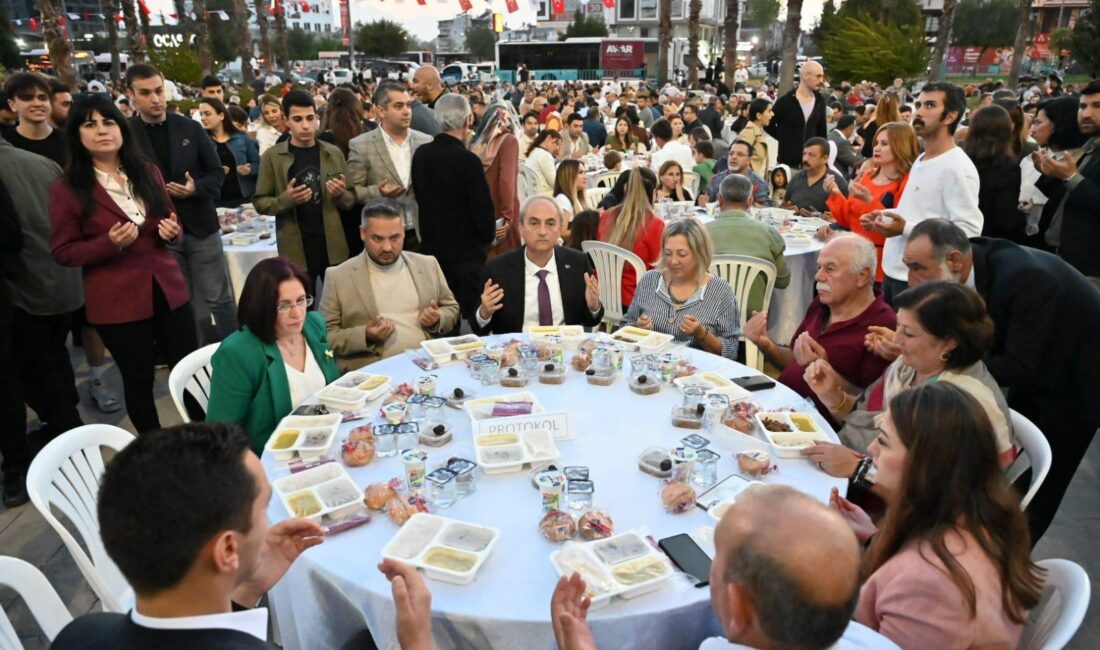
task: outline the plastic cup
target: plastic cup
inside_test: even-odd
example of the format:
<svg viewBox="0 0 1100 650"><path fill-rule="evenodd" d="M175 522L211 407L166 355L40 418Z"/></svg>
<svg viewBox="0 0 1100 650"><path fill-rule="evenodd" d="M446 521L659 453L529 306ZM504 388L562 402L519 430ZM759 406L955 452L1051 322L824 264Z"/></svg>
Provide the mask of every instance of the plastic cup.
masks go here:
<svg viewBox="0 0 1100 650"><path fill-rule="evenodd" d="M401 452L401 458L404 465L406 481L410 492L417 495L423 495L425 487L426 464L427 454L423 451L419 449L409 449Z"/></svg>
<svg viewBox="0 0 1100 650"><path fill-rule="evenodd" d="M547 471L539 474L536 479L540 492L543 512L549 512L553 510L560 510L562 503L562 493L565 486L565 478L563 473L559 471Z"/></svg>

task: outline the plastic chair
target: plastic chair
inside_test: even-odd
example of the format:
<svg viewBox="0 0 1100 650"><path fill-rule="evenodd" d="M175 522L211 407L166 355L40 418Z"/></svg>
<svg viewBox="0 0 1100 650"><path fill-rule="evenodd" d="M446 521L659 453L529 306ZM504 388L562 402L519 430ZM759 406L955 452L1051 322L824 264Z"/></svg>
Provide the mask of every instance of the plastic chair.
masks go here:
<svg viewBox="0 0 1100 650"><path fill-rule="evenodd" d="M641 258L630 251L608 243L596 241L584 241L581 249L591 258L599 280L600 297L604 310L604 322L614 327L621 321L623 316L622 303L622 278L625 265L629 264L634 270L636 280L640 280L645 271L645 266Z"/></svg>
<svg viewBox="0 0 1100 650"><path fill-rule="evenodd" d="M683 174L682 183L686 189L690 191L693 197L698 197L698 190L701 179L698 173L688 170L683 170Z"/></svg>
<svg viewBox="0 0 1100 650"><path fill-rule="evenodd" d="M751 316L749 302L750 290L759 275L763 272L766 282L763 300L763 308L767 309L773 293L777 271L775 265L768 261L750 256L729 254L715 256L710 267L711 273L725 280L732 288L738 304L740 326L743 330L747 321ZM745 345L745 364L762 372L764 368L764 356L756 345L742 335L741 339Z"/></svg>
<svg viewBox="0 0 1100 650"><path fill-rule="evenodd" d="M27 475L27 489L31 500L42 516L57 532L102 604L103 610L110 612L126 612L133 603L133 592L117 567L107 554L101 539L96 506L100 481L105 468L102 447L117 452L135 440L129 432L114 426L103 424L93 424L75 428L54 439L41 450L32 462ZM81 539L77 540L54 514L54 508L67 518ZM82 541L88 553L81 546Z"/></svg>
<svg viewBox="0 0 1100 650"><path fill-rule="evenodd" d="M604 171L594 175L591 185L594 188L599 188L604 187L611 189L622 172L620 171Z"/></svg>
<svg viewBox="0 0 1100 650"><path fill-rule="evenodd" d="M1005 476L1009 483L1014 483L1028 469L1032 469L1029 487L1021 499L1021 510L1025 509L1036 493L1048 474L1052 464L1052 450L1048 441L1039 428L1027 418L1015 411L1010 409L1011 422L1013 433L1021 447L1021 453L1005 472Z"/></svg>
<svg viewBox="0 0 1100 650"><path fill-rule="evenodd" d="M22 599L48 640L52 641L65 626L74 619L43 573L31 564L19 558L3 556L0 560L0 584L14 590ZM22 647L19 638L6 613L0 610L0 648L17 648Z"/></svg>
<svg viewBox="0 0 1100 650"><path fill-rule="evenodd" d="M599 204L610 191L611 188L605 187L597 187L593 188L585 189L585 195L591 205L596 209Z"/></svg>
<svg viewBox="0 0 1100 650"><path fill-rule="evenodd" d="M212 374L211 359L220 344L213 343L196 350L189 354L173 367L168 378L169 391L174 403L184 422L192 422L184 403L184 394L189 392L205 413L209 402Z"/></svg>
<svg viewBox="0 0 1100 650"><path fill-rule="evenodd" d="M1072 561L1061 559L1038 560L1038 565L1047 571L1044 593L1039 605L1031 611L1022 633L1019 650L1059 650L1070 642L1079 628L1086 614L1090 600L1091 586L1088 575L1082 567Z"/></svg>
<svg viewBox="0 0 1100 650"><path fill-rule="evenodd" d="M518 181L518 186L521 202L535 195L542 194L549 195L549 192L545 189L545 182L535 170L525 165L520 165L520 175Z"/></svg>

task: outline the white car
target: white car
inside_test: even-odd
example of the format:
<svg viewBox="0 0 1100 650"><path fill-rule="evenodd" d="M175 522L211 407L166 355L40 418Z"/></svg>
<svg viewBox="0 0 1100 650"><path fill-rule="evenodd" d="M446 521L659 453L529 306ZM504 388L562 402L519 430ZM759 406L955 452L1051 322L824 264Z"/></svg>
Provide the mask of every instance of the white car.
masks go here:
<svg viewBox="0 0 1100 650"><path fill-rule="evenodd" d="M345 68L338 68L331 71L328 77L330 84L337 85L344 83L352 83L354 73L352 70Z"/></svg>

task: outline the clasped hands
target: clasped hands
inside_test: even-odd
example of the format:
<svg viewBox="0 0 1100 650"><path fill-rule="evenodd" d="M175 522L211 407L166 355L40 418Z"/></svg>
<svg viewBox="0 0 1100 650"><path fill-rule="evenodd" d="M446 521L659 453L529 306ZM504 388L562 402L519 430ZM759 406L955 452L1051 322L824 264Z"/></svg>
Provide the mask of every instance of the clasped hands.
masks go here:
<svg viewBox="0 0 1100 650"><path fill-rule="evenodd" d="M481 303L478 310L478 316L484 321L488 320L503 307L504 290L489 277L484 286L481 296ZM584 274L585 286L585 300L589 311L595 313L600 309L599 282L595 275L587 272Z"/></svg>
<svg viewBox="0 0 1100 650"><path fill-rule="evenodd" d="M140 233L139 225L131 221L119 221L112 225L108 232L109 239L113 246L121 250L133 244L137 239ZM158 221L157 225L158 233L162 240L169 242L174 242L183 229L179 223L177 215L173 212L169 216Z"/></svg>

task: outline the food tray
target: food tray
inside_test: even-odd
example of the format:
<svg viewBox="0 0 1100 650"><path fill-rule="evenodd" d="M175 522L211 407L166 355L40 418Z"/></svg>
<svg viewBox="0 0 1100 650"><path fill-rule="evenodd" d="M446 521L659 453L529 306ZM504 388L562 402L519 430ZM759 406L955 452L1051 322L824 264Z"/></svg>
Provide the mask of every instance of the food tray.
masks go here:
<svg viewBox="0 0 1100 650"><path fill-rule="evenodd" d="M557 335L564 339L571 338L583 337L585 333L583 327L578 325L562 325L538 326L526 325L525 330L531 340Z"/></svg>
<svg viewBox="0 0 1100 650"><path fill-rule="evenodd" d="M358 389L333 383L319 390L315 395L326 407L333 411L352 412L362 410L368 398L367 392Z"/></svg>
<svg viewBox="0 0 1100 650"><path fill-rule="evenodd" d="M587 584L587 594L591 599L590 610L605 606L616 596L628 599L656 590L673 575L674 569L667 557L638 533L628 532L604 539L590 542L568 542L560 549L550 554L550 561L560 575L567 577L578 571ZM640 575L631 569L649 568L648 575ZM631 578L625 577L634 574Z"/></svg>
<svg viewBox="0 0 1100 650"><path fill-rule="evenodd" d="M828 442L829 439L812 414L803 412L759 412L754 415L757 424L778 457L801 457L801 451L818 442ZM764 423L765 419L780 422L790 427L791 432L779 432L769 431Z"/></svg>
<svg viewBox="0 0 1100 650"><path fill-rule="evenodd" d="M289 461L296 456L306 459L318 457L331 447L342 420L340 413L314 416L302 416L290 415L280 421L265 444L265 449L270 452L276 461Z"/></svg>
<svg viewBox="0 0 1100 650"><path fill-rule="evenodd" d="M519 432L498 433L474 435L474 444L476 459L486 474L499 474L523 470L524 464L535 464L553 461L560 456L552 434L544 429L529 429Z"/></svg>
<svg viewBox="0 0 1100 650"><path fill-rule="evenodd" d="M788 233L783 235L784 242L791 247L807 247L812 244L813 240L809 235L794 233Z"/></svg>
<svg viewBox="0 0 1100 650"><path fill-rule="evenodd" d="M462 406L469 416L476 431L476 421L494 418L492 411L494 405L498 403L519 402L530 402L532 406L531 413L540 413L545 410L534 394L530 392L524 391L495 396L472 399L465 402Z"/></svg>
<svg viewBox="0 0 1100 650"><path fill-rule="evenodd" d="M294 517L301 516L319 522L326 517L335 520L346 518L363 508L363 492L350 477L342 466L334 462L329 462L310 469L275 480L272 484L289 516ZM296 501L307 504L312 503L316 510L304 512L296 510L294 506Z"/></svg>
<svg viewBox="0 0 1100 650"><path fill-rule="evenodd" d="M469 334L462 336L427 340L421 342L421 346L431 357L434 362L440 365L447 363L455 358L460 360L465 359L468 354L474 351L485 347L485 343L475 335Z"/></svg>
<svg viewBox="0 0 1100 650"><path fill-rule="evenodd" d="M259 241L259 234L249 234L237 232L237 233L230 235L226 237L227 241L232 245L242 247L252 245Z"/></svg>
<svg viewBox="0 0 1100 650"><path fill-rule="evenodd" d="M372 401L387 393L390 387L391 377L384 375L373 374L359 371L355 371L346 374L334 382L333 385L357 389L366 393L366 401Z"/></svg>
<svg viewBox="0 0 1100 650"><path fill-rule="evenodd" d="M717 372L708 371L674 379L673 383L682 389L691 386L698 386L703 388L708 394L713 393L722 394L728 396L731 402L751 397L751 393Z"/></svg>
<svg viewBox="0 0 1100 650"><path fill-rule="evenodd" d="M703 493L697 498L696 505L705 511L715 522L719 521L731 504L735 502L738 496L749 487L766 484L760 481L749 480L737 475L730 475Z"/></svg>
<svg viewBox="0 0 1100 650"><path fill-rule="evenodd" d="M468 523L427 513L417 513L411 517L382 549L381 557L397 560L423 569L429 578L464 586L472 582L481 566L489 556L500 534L498 529ZM449 568L432 562L432 557L441 553L462 564L460 568Z"/></svg>
<svg viewBox="0 0 1100 650"><path fill-rule="evenodd" d="M611 338L613 342L621 344L629 350L650 353L658 352L663 349L675 338L671 335L665 334L632 326L626 326L612 333Z"/></svg>

